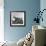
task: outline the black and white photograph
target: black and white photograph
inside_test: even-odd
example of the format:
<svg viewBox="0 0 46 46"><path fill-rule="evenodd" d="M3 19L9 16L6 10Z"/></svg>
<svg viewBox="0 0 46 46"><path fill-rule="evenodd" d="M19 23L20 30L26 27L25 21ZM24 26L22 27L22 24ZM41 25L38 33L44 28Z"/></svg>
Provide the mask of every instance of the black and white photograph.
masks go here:
<svg viewBox="0 0 46 46"><path fill-rule="evenodd" d="M10 14L10 25L13 26L24 26L25 24L25 11L11 11Z"/></svg>

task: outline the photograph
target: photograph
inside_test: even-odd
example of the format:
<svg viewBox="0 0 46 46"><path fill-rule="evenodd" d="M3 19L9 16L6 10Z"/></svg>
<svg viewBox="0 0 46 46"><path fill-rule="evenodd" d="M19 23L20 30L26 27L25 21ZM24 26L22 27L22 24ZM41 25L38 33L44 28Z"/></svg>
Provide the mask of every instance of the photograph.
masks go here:
<svg viewBox="0 0 46 46"><path fill-rule="evenodd" d="M11 11L10 14L10 25L13 26L24 26L25 24L25 11Z"/></svg>

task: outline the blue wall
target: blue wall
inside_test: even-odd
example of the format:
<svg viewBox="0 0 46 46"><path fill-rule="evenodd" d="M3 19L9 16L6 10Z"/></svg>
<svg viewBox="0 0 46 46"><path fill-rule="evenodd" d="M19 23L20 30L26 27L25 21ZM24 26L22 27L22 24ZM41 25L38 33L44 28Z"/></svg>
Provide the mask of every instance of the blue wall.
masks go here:
<svg viewBox="0 0 46 46"><path fill-rule="evenodd" d="M30 30L31 32L32 26L33 22L32 24L34 17L36 17L36 12L39 11L40 7L40 0L4 0L4 34L5 38L4 36L5 40L10 41L17 41L21 38L25 36ZM10 27L10 11L26 11L26 26L24 27Z"/></svg>
<svg viewBox="0 0 46 46"><path fill-rule="evenodd" d="M42 18L43 16L43 21L44 22L40 21L40 25L44 26L45 28L46 26L46 10L43 12ZM40 3L40 10L43 11L41 10L46 9L46 4L46 0L41 0Z"/></svg>

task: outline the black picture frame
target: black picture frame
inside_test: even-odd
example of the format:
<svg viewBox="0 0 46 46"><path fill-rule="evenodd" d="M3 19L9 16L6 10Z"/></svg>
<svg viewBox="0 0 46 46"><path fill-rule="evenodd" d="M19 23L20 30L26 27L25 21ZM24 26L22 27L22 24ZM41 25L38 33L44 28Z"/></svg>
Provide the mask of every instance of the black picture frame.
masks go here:
<svg viewBox="0 0 46 46"><path fill-rule="evenodd" d="M22 27L26 26L26 11L10 11L10 26L13 27Z"/></svg>

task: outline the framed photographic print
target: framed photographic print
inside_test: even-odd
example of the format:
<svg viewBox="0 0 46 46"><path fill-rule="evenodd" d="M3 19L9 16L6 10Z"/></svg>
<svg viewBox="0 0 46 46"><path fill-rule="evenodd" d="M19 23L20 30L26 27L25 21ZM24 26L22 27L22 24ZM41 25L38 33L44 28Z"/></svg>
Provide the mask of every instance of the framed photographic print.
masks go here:
<svg viewBox="0 0 46 46"><path fill-rule="evenodd" d="M26 25L26 12L24 11L11 11L10 14L10 26L20 26L18 27L22 26L21 27Z"/></svg>

